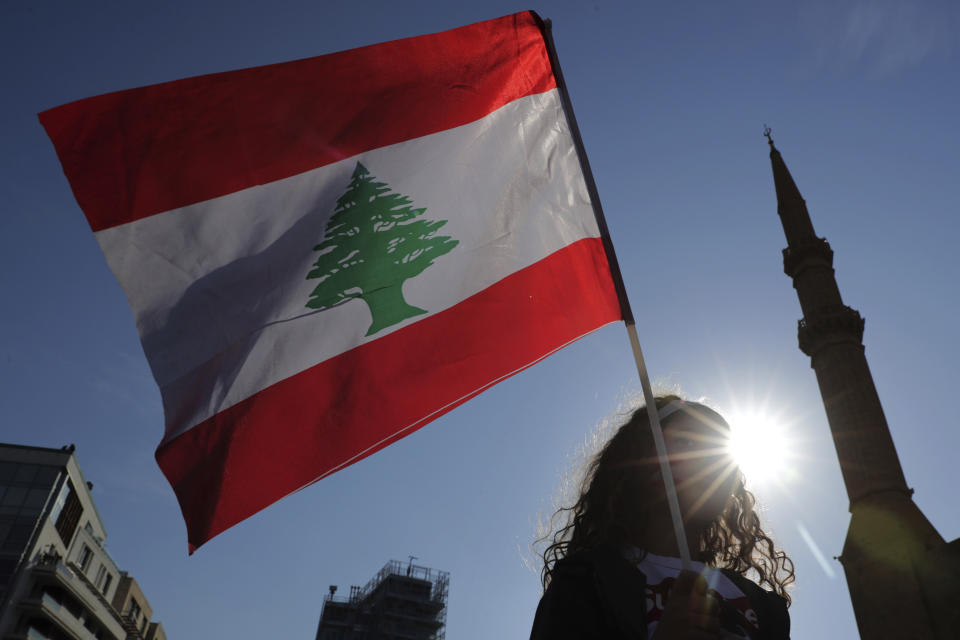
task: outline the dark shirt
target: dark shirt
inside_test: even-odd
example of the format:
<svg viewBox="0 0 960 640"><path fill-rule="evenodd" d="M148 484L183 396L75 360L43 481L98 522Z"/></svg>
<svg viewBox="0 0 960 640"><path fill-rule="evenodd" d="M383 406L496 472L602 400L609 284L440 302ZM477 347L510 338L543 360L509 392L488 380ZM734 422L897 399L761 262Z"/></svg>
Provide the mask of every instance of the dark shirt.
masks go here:
<svg viewBox="0 0 960 640"><path fill-rule="evenodd" d="M601 548L575 554L558 562L549 585L539 603L531 633L531 640L647 640L645 575L615 550ZM789 640L790 623L785 599L732 572L724 572L746 595L757 615L760 629L758 637L751 640Z"/></svg>

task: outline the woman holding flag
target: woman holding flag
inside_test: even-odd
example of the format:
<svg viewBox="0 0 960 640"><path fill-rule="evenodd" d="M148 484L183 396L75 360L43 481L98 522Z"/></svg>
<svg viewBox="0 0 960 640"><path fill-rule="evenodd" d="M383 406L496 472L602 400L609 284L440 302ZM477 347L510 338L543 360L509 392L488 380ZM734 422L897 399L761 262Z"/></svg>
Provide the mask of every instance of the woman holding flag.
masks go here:
<svg viewBox="0 0 960 640"><path fill-rule="evenodd" d="M750 640L780 640L789 638L789 596L785 588L794 580L793 564L783 551L778 550L760 526L753 495L745 488L743 476L727 452L728 425L718 413L702 404L668 395L654 399L681 512L688 554L677 548L684 536L675 534L646 407L634 412L590 462L576 503L554 514L565 518L543 553L543 580L545 591L535 616L530 640L599 639L693 640L744 637ZM685 556L694 560L686 571L680 558Z"/></svg>

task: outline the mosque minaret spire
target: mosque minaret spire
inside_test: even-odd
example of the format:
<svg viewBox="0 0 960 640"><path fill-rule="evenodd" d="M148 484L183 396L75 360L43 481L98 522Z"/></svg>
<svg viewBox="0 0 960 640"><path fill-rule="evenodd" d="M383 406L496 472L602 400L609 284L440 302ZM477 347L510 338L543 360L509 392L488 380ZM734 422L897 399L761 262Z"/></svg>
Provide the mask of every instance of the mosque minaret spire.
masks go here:
<svg viewBox="0 0 960 640"><path fill-rule="evenodd" d="M799 348L809 356L817 377L851 504L864 496L887 491L908 492L908 488L867 362L863 344L864 321L859 312L844 304L835 278L832 249L826 239L816 236L806 205L783 159L767 130L779 215L788 243L783 252L785 273L792 278L804 315L798 326Z"/></svg>
<svg viewBox="0 0 960 640"><path fill-rule="evenodd" d="M783 251L784 272L793 280L803 315L798 324L798 347L810 358L818 383L848 496L851 519L840 559L843 565L861 638L892 640L957 640L960 636L960 539L947 544L913 501L895 447L867 362L863 343L864 321L859 312L843 303L833 268L833 251L826 239L816 236L806 204L771 136L770 128L764 128L770 150L778 212L788 245Z"/></svg>

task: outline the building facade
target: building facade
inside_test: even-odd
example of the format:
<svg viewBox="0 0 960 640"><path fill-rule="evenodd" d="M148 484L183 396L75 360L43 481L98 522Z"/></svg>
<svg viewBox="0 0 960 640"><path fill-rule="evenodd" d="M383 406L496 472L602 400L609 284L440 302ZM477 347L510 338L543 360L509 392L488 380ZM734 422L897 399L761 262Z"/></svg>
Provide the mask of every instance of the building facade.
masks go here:
<svg viewBox="0 0 960 640"><path fill-rule="evenodd" d="M389 561L363 588L351 586L349 596L336 596L337 586L331 586L329 594L325 597L315 640L444 640L446 604L449 585L449 573L415 565L411 561L406 564L396 561Z"/></svg>
<svg viewBox="0 0 960 640"><path fill-rule="evenodd" d="M152 610L135 580L119 569L104 547L106 531L91 495L92 486L84 479L71 446L58 449L0 444L0 640L166 640L162 625L152 619Z"/></svg>
<svg viewBox="0 0 960 640"><path fill-rule="evenodd" d="M947 543L912 500L913 490L908 487L866 359L863 342L864 320L858 311L844 304L835 278L832 249L826 239L816 236L805 202L767 130L779 214L788 245L783 251L785 273L792 278L804 314L798 325L799 348L812 360L849 500L851 518L840 561L843 566L860 635L864 639L905 640L957 640L960 636L960 539Z"/></svg>

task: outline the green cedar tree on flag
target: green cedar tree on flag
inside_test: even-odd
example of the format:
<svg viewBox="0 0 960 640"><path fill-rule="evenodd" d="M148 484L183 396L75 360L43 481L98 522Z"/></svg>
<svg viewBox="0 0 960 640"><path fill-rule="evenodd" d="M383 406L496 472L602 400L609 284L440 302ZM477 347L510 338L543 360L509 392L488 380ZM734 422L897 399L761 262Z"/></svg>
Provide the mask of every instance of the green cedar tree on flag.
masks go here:
<svg viewBox="0 0 960 640"><path fill-rule="evenodd" d="M40 114L76 198L133 310L140 339L163 400L165 432L155 457L182 505L191 549L285 496L375 452L598 327L622 318L607 256L556 82L539 17L524 12L447 31L291 62L191 78L88 98Z"/></svg>
<svg viewBox="0 0 960 640"><path fill-rule="evenodd" d="M458 244L456 240L434 234L446 221L410 221L426 210L410 208L409 199L390 192L385 183L375 182L363 165L357 162L348 190L337 202L337 207L327 226L323 241L313 249L322 252L307 277L321 279L306 306L322 310L350 298L360 298L366 303L372 316L372 323L366 334L371 335L387 327L428 311L410 305L402 297L402 283L433 264L434 258L449 252Z"/></svg>

